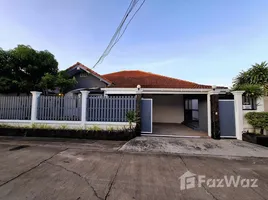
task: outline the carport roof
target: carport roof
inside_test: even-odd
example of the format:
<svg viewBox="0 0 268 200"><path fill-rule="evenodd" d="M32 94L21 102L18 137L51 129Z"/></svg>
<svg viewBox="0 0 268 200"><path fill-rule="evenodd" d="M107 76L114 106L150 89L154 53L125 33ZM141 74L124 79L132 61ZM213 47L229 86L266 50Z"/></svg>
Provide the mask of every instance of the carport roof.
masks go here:
<svg viewBox="0 0 268 200"><path fill-rule="evenodd" d="M136 70L131 70L127 71L121 71L103 75L101 76L109 80L113 83L110 87L123 88L136 88L138 84L139 86L140 84L142 88L181 88L202 89L209 89L213 87L209 85L198 84L193 82L192 82L174 78L169 77L152 73ZM218 87L221 88L227 88L225 87Z"/></svg>

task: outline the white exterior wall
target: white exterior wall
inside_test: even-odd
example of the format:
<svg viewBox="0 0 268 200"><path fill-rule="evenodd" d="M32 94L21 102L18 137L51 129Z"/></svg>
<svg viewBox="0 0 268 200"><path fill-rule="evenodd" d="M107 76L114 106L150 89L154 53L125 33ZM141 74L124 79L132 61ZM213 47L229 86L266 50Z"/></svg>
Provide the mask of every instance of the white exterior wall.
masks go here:
<svg viewBox="0 0 268 200"><path fill-rule="evenodd" d="M243 111L243 116L245 116L246 113L251 112L264 112L265 108L264 102L264 98L262 97L258 99L257 102L257 110L243 110L242 113ZM253 127L249 124L248 123L246 119L244 118L246 117L243 117L243 131L249 131L249 132L253 130Z"/></svg>
<svg viewBox="0 0 268 200"><path fill-rule="evenodd" d="M267 112L268 112L268 96L265 96L264 99L264 111Z"/></svg>
<svg viewBox="0 0 268 200"><path fill-rule="evenodd" d="M184 121L184 108L183 95L145 95L153 99L153 122L164 123L180 123Z"/></svg>
<svg viewBox="0 0 268 200"><path fill-rule="evenodd" d="M34 127L38 128L45 125L49 127L50 128L60 129L64 126L64 129L88 129L95 126L105 130L106 129L114 128L115 130L117 129L128 128L130 123L126 122L88 122L82 123L79 121L43 121L37 120L33 122L29 120L0 120L0 125L7 125L17 127ZM132 126L135 127L137 123L133 123Z"/></svg>

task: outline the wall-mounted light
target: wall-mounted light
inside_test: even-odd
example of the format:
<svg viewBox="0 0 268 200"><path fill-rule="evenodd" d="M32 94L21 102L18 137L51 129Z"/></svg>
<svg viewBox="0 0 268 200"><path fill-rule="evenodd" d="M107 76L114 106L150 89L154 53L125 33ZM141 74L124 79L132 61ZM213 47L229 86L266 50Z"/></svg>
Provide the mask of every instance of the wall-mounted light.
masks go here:
<svg viewBox="0 0 268 200"><path fill-rule="evenodd" d="M141 85L137 85L137 89L140 90L141 89Z"/></svg>

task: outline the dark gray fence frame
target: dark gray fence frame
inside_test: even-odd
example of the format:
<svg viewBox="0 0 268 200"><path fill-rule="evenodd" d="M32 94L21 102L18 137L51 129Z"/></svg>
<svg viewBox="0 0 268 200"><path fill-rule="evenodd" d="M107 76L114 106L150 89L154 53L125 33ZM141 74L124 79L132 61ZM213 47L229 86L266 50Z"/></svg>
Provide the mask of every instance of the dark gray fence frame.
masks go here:
<svg viewBox="0 0 268 200"><path fill-rule="evenodd" d="M87 121L109 122L127 122L126 113L129 111L136 111L136 97L134 96L113 96L111 97L88 97L87 106Z"/></svg>
<svg viewBox="0 0 268 200"><path fill-rule="evenodd" d="M45 96L40 96L39 101L37 115L37 119L40 120L71 121L80 121L81 119L81 100L82 99L77 96L73 97Z"/></svg>
<svg viewBox="0 0 268 200"><path fill-rule="evenodd" d="M88 96L86 103L86 107L82 109L86 109L86 121L91 122L127 122L126 115L128 111L136 111L136 107L137 97L135 96ZM82 98L78 96L70 97L66 96L62 97L58 96L40 96L37 100L37 120L47 121L45 120L54 121L81 121L82 102ZM32 96L0 96L0 119L25 120L31 120Z"/></svg>
<svg viewBox="0 0 268 200"><path fill-rule="evenodd" d="M0 119L4 119L21 120L30 120L31 118L32 98L31 96L0 96Z"/></svg>

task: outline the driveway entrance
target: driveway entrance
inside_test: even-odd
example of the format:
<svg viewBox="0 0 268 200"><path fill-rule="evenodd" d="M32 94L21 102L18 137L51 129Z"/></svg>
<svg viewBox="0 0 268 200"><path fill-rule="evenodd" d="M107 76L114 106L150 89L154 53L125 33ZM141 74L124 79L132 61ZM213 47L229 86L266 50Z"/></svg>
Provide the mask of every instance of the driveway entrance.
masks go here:
<svg viewBox="0 0 268 200"><path fill-rule="evenodd" d="M206 132L194 130L182 124L174 123L154 123L153 126L153 134L162 135L166 135L183 136L196 136L207 137L208 135L208 133Z"/></svg>

